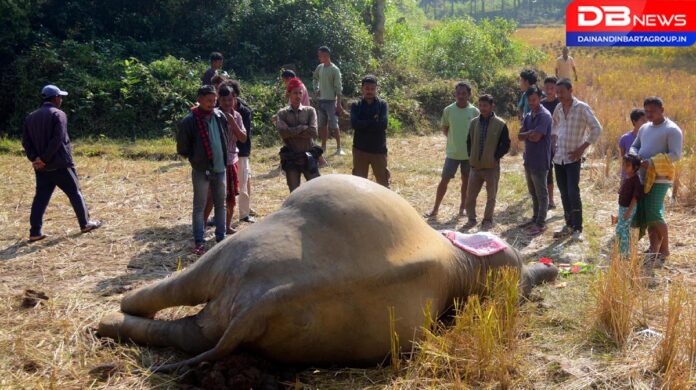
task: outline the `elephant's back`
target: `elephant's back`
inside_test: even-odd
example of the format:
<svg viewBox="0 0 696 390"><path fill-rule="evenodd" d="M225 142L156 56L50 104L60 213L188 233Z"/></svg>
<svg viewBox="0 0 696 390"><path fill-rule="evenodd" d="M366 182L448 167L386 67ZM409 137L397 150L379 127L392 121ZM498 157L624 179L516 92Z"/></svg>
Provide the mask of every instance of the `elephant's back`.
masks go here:
<svg viewBox="0 0 696 390"><path fill-rule="evenodd" d="M372 181L359 177L340 174L334 174L319 177L300 186L283 204L283 209L294 210L303 216L305 223L338 233L349 235L353 232L361 232L374 237L376 233L383 240L388 234L397 240L409 236L424 236L435 232L420 216L418 212L402 197L390 190Z"/></svg>

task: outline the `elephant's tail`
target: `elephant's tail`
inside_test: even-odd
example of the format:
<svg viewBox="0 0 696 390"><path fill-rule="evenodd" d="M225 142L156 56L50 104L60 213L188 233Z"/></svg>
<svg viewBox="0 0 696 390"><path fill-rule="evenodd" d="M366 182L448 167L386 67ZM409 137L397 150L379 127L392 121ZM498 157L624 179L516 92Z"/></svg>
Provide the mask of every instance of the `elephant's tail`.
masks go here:
<svg viewBox="0 0 696 390"><path fill-rule="evenodd" d="M540 284L553 281L557 278L559 271L557 267L553 264L535 263L533 264L523 266L520 284L523 296L526 297L531 293L532 288Z"/></svg>

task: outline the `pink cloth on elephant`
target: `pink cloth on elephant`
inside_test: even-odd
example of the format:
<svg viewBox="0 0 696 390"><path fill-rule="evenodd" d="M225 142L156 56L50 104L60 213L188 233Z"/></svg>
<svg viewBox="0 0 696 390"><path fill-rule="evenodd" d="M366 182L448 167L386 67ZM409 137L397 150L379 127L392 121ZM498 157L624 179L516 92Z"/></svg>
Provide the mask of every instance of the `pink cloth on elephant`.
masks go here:
<svg viewBox="0 0 696 390"><path fill-rule="evenodd" d="M459 232L447 230L444 230L440 232L453 243L453 245L474 255L479 256L489 256L505 249L509 246L495 235L487 232L480 232L473 234L466 234Z"/></svg>

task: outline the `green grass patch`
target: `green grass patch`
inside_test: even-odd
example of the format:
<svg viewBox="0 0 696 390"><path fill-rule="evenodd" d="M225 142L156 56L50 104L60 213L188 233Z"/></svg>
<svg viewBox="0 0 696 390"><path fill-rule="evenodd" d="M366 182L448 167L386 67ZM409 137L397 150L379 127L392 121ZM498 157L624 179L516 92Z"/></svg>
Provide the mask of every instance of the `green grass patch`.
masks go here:
<svg viewBox="0 0 696 390"><path fill-rule="evenodd" d="M123 140L116 140L104 138L95 138L79 139L73 142L73 155L81 157L99 157L118 158L134 160L152 160L156 161L169 160L176 160L180 158L176 152L176 141L168 136L163 138L133 141ZM8 138L0 138L0 154L17 155L24 155L23 147L20 139Z"/></svg>

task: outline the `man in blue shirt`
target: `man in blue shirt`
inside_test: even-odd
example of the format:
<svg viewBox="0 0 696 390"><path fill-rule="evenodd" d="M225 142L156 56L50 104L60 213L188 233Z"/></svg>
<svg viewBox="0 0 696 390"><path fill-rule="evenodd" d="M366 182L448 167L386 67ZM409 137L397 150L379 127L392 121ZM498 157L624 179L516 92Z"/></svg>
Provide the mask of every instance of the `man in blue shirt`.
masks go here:
<svg viewBox="0 0 696 390"><path fill-rule="evenodd" d="M522 226L530 227L529 234L536 235L543 233L546 229L545 222L549 204L549 195L546 183L551 159L551 139L552 117L548 110L541 105L542 91L536 86L531 86L525 93L531 111L524 116L522 126L518 139L525 142L524 163L527 186L533 202L533 218Z"/></svg>
<svg viewBox="0 0 696 390"><path fill-rule="evenodd" d="M53 85L47 85L42 90L43 103L41 107L29 115L25 120L23 128L23 139L22 143L27 157L32 163L36 177L36 191L31 210L30 222L31 226L29 242L34 242L46 238L42 231L42 219L56 186L67 195L77 216L81 231L85 233L100 227L101 221L90 221L88 211L79 187L79 183L73 161L70 142L67 129L67 116L61 109L62 99L69 94Z"/></svg>

